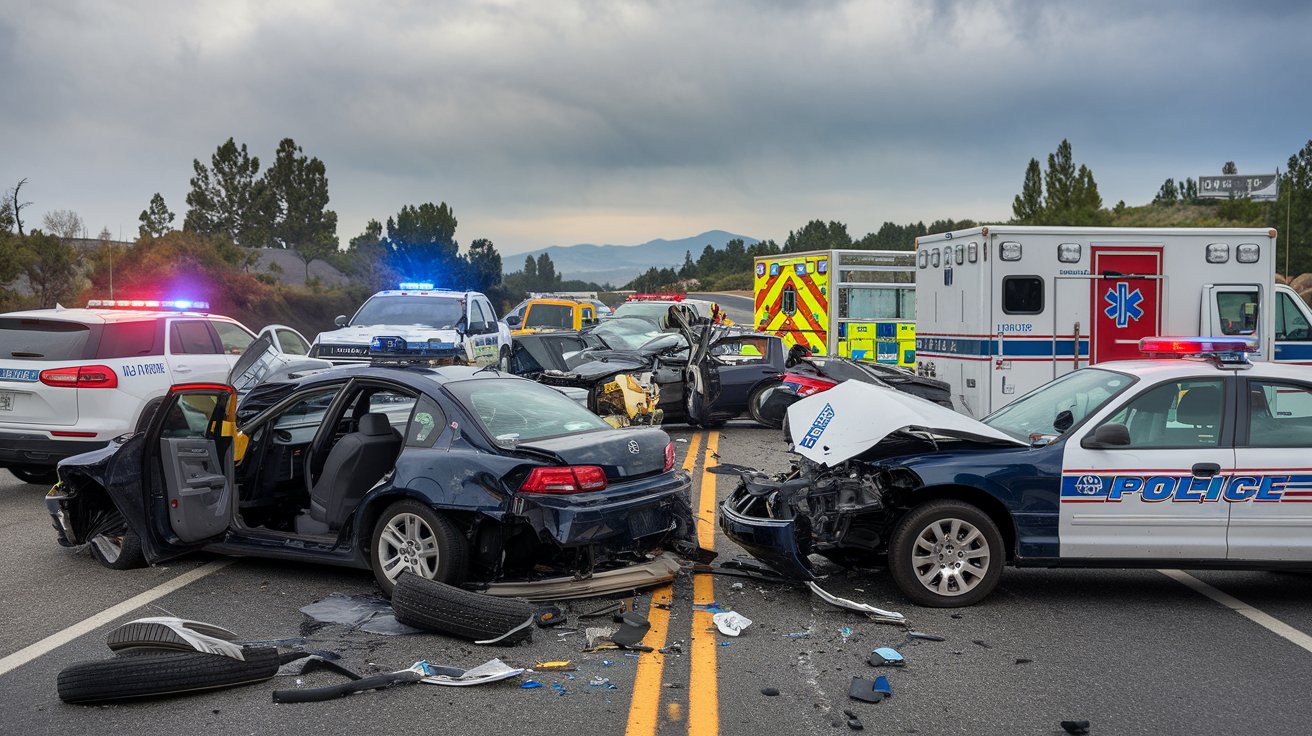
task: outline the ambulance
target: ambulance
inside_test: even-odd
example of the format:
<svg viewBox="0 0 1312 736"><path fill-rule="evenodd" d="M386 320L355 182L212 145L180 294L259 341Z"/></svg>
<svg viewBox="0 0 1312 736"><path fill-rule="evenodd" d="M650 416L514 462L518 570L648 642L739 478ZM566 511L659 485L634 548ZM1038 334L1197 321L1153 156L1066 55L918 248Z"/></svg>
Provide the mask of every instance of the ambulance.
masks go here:
<svg viewBox="0 0 1312 736"><path fill-rule="evenodd" d="M912 251L824 250L756 257L754 267L754 325L758 330L780 335L788 346L803 345L815 355L833 355L871 362L907 366L915 364L915 256Z"/></svg>
<svg viewBox="0 0 1312 736"><path fill-rule="evenodd" d="M1064 374L1092 364L1137 357L1140 339L1158 335L1207 335L1249 338L1256 345L1250 359L1312 365L1312 313L1292 289L1275 283L1276 233L1274 229L1041 227L1004 225L975 228L919 237L916 252L917 373L949 382L957 409L976 419L990 414L1016 398Z"/></svg>

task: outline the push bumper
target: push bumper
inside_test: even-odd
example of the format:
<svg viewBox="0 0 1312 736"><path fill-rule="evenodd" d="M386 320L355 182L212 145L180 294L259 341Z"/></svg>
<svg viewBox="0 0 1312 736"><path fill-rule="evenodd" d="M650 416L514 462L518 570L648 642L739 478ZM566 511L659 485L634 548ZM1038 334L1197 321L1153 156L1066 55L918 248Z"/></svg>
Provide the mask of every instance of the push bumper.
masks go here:
<svg viewBox="0 0 1312 736"><path fill-rule="evenodd" d="M42 434L26 433L0 432L0 466L27 466L50 467L57 465L60 460L101 448L106 444L109 440L65 440L53 439Z"/></svg>
<svg viewBox="0 0 1312 736"><path fill-rule="evenodd" d="M762 500L741 489L720 505L719 520L722 531L733 541L753 556L786 578L802 580L813 580L814 576L806 556L800 549L796 520L776 519L751 515L746 510L763 504Z"/></svg>

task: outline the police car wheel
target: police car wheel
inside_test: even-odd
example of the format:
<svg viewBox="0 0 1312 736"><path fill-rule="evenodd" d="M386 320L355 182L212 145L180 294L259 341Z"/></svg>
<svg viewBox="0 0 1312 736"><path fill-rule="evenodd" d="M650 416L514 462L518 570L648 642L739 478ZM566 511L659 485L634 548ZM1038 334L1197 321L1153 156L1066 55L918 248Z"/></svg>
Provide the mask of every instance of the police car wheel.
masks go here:
<svg viewBox="0 0 1312 736"><path fill-rule="evenodd" d="M511 353L509 348L503 347L500 352L500 356L498 364L498 368L503 372L509 373L511 370Z"/></svg>
<svg viewBox="0 0 1312 736"><path fill-rule="evenodd" d="M374 527L371 548L371 565L378 583L384 594L390 597L400 576L406 571L424 578L457 585L463 582L468 566L468 542L450 521L425 504L411 500L394 503L385 510Z"/></svg>
<svg viewBox="0 0 1312 736"><path fill-rule="evenodd" d="M995 523L977 507L959 501L935 501L913 509L896 524L889 545L889 572L901 591L915 604L932 607L959 607L971 605L986 597L998 584L1005 561L1004 541Z"/></svg>
<svg viewBox="0 0 1312 736"><path fill-rule="evenodd" d="M54 467L22 466L9 468L10 472L19 480L28 484L46 485L53 484L57 479L56 469Z"/></svg>

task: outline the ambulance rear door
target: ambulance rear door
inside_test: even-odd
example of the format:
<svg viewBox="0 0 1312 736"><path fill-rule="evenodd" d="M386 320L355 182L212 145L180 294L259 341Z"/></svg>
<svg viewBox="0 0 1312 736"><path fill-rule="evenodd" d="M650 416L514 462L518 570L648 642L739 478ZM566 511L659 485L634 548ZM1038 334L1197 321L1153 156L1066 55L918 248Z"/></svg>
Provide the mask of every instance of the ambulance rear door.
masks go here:
<svg viewBox="0 0 1312 736"><path fill-rule="evenodd" d="M1094 277L1090 294L1090 362L1095 364L1104 361L1141 358L1138 346L1140 338L1161 335L1166 282L1163 272L1163 246L1159 244L1091 244L1091 270Z"/></svg>

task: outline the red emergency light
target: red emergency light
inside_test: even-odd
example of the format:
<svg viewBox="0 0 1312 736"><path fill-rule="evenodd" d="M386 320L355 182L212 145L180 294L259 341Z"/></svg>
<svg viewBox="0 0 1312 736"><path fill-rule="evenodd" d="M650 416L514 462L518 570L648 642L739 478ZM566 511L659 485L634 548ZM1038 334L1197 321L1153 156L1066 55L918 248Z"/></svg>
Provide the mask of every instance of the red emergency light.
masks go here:
<svg viewBox="0 0 1312 736"><path fill-rule="evenodd" d="M191 311L206 311L211 307L207 301L193 300L162 300L124 299L113 300L105 299L94 299L87 302L87 308L115 309L168 310Z"/></svg>
<svg viewBox="0 0 1312 736"><path fill-rule="evenodd" d="M1191 356L1225 356L1243 360L1243 355L1256 349L1256 342L1250 339L1239 337L1159 337L1143 337L1139 343L1140 352L1149 357L1172 358Z"/></svg>
<svg viewBox="0 0 1312 736"><path fill-rule="evenodd" d="M669 301L680 302L686 299L686 294L669 294L653 293L651 294L633 294L628 297L626 301Z"/></svg>

